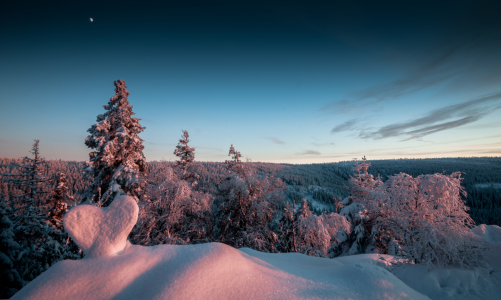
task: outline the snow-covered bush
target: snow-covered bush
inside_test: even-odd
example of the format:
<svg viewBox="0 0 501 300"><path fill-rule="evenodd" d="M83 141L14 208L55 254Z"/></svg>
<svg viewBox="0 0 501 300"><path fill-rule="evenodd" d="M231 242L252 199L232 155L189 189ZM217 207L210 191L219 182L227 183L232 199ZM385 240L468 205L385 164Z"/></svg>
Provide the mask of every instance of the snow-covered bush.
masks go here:
<svg viewBox="0 0 501 300"><path fill-rule="evenodd" d="M148 172L148 168L143 152L143 140L138 136L145 128L140 125L138 118L133 118L132 108L127 99L129 93L123 80L114 81L116 94L110 100L107 105L103 105L106 112L97 116L97 124L92 125L88 130L89 134L84 143L90 148L95 150L88 154L90 158L87 171L93 178L93 182L87 190L84 200L93 203L97 203L107 206L113 201L114 197L120 190L124 192L138 200L139 195L146 184L142 176Z"/></svg>
<svg viewBox="0 0 501 300"><path fill-rule="evenodd" d="M325 257L329 254L332 256L337 256L343 243L348 240L348 237L351 232L351 226L345 217L335 213L324 213L318 216L310 212L306 199L303 198L301 206L296 213L297 233L297 252L306 254L312 256Z"/></svg>
<svg viewBox="0 0 501 300"><path fill-rule="evenodd" d="M212 195L193 190L191 186L187 181L181 180L174 174L171 168L167 168L164 173L165 181L159 185L149 185L146 189L147 201L140 203L140 215L133 238L135 242L146 245L169 244L181 244L207 242L211 231L210 216L213 199Z"/></svg>
<svg viewBox="0 0 501 300"><path fill-rule="evenodd" d="M403 173L390 177L385 183L367 194L363 203L373 220L373 234L377 241L379 252L403 256L412 259L417 263L421 263L431 266L457 265L463 267L471 267L482 264L483 248L481 241L469 229L475 224L467 213L468 209L460 196L466 194L461 184L461 174L457 172L450 175L439 174L421 175L415 178L407 174Z"/></svg>

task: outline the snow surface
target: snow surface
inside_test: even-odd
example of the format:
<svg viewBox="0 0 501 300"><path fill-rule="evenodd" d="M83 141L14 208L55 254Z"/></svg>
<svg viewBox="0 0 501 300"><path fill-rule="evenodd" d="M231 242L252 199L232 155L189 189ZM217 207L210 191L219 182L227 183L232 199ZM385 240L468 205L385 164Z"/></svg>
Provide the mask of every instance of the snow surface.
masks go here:
<svg viewBox="0 0 501 300"><path fill-rule="evenodd" d="M82 205L69 211L63 223L72 236L76 238L86 254L84 259L74 261L68 260L58 262L18 292L12 299L269 299L497 299L501 292L501 258L501 229L497 226L480 226L473 231L482 237L489 247L488 257L492 269L482 268L467 270L453 268L429 270L422 266L407 263L404 259L387 255L371 254L348 256L332 259L312 257L296 253L268 254L246 248L238 249L219 243L212 243L196 245L162 245L150 247L132 245L124 240L137 219L137 205L132 198L119 195L107 209Z"/></svg>
<svg viewBox="0 0 501 300"><path fill-rule="evenodd" d="M428 299L406 285L387 270L370 263L344 263L334 260L312 257L296 253L282 254L267 254L248 249L239 250L220 243L211 243L198 245L162 245L151 247L131 245L121 254L110 257L86 258L76 261L65 260L56 264L17 293L12 299L215 299Z"/></svg>

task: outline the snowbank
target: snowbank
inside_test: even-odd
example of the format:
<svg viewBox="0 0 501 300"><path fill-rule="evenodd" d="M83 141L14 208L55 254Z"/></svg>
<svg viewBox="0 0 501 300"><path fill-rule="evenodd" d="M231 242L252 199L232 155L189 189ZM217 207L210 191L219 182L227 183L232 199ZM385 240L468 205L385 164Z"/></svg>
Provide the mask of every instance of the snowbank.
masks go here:
<svg viewBox="0 0 501 300"><path fill-rule="evenodd" d="M489 244L488 258L496 272L492 273L487 269L470 270L450 269L427 270L423 267L406 263L403 259L387 255L371 254L342 257L334 259L312 257L297 253L269 254L247 249L236 249L220 243L212 243L197 245L162 245L151 247L132 245L125 240L137 218L137 205L131 197L119 196L107 209L82 205L72 209L65 218L64 224L70 234L88 255L84 259L75 261L66 260L57 263L14 295L13 299L214 299L430 299L481 299L494 299L501 294L500 262L501 244L501 229L496 226L481 226L473 230Z"/></svg>
<svg viewBox="0 0 501 300"><path fill-rule="evenodd" d="M87 258L77 261L63 261L56 264L17 293L12 299L203 299L429 299L410 288L384 268L368 263L351 264L323 258L317 258L295 253L285 254L267 254L248 249L239 250L219 243L211 243L199 245L164 245L149 247L130 245L120 254L110 257Z"/></svg>
<svg viewBox="0 0 501 300"><path fill-rule="evenodd" d="M500 299L501 291L501 229L499 226L483 224L472 229L473 233L481 237L485 244L486 249L486 257L489 267L484 267L480 266L472 270L467 270L459 268L445 268L428 270L422 265L403 264L394 268L392 272L395 275L410 287L421 293L426 295L433 299L452 299L457 300L476 299L481 300L496 299Z"/></svg>

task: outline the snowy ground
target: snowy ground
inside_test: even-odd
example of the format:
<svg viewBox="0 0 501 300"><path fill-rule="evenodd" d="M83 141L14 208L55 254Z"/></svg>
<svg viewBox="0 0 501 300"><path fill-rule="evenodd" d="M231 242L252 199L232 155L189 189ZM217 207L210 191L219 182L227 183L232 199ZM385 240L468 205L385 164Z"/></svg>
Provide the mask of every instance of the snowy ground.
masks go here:
<svg viewBox="0 0 501 300"><path fill-rule="evenodd" d="M488 187L497 188L495 189L501 188L501 183L480 183L473 185L477 188L490 188Z"/></svg>
<svg viewBox="0 0 501 300"><path fill-rule="evenodd" d="M239 250L219 243L180 246L174 245L164 245L148 247L126 244L125 249L109 254L108 250L115 249L121 242L122 233L130 231L128 221L119 226L109 220L124 216L117 207L136 204L128 196L114 201L115 205L105 209L84 207L70 211L68 220L65 216L65 225L75 226L77 219L90 217L100 226L94 226L96 232L92 236L92 242L100 245L101 251L89 244L86 249L96 254L77 261L63 261L56 264L22 289L11 299L256 299L483 299L499 299L501 292L501 228L497 226L481 226L474 229L475 233L483 237L489 247L488 260L491 264L492 270L480 268L476 270L447 269L429 270L422 266L403 263L402 259L386 255L370 254L342 257L334 259L317 258L295 253L277 254L267 254L244 248ZM88 235L76 235L80 243L89 243ZM84 232L87 227L82 231L76 227L72 227L73 233ZM123 231L118 234L112 230Z"/></svg>

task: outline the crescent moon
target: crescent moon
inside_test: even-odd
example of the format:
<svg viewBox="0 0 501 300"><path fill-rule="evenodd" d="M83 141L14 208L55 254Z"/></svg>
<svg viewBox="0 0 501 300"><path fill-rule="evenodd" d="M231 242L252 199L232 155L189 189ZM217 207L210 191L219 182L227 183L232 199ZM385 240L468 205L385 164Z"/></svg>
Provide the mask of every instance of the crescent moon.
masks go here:
<svg viewBox="0 0 501 300"><path fill-rule="evenodd" d="M93 18L90 18L90 22L93 22Z"/></svg>

